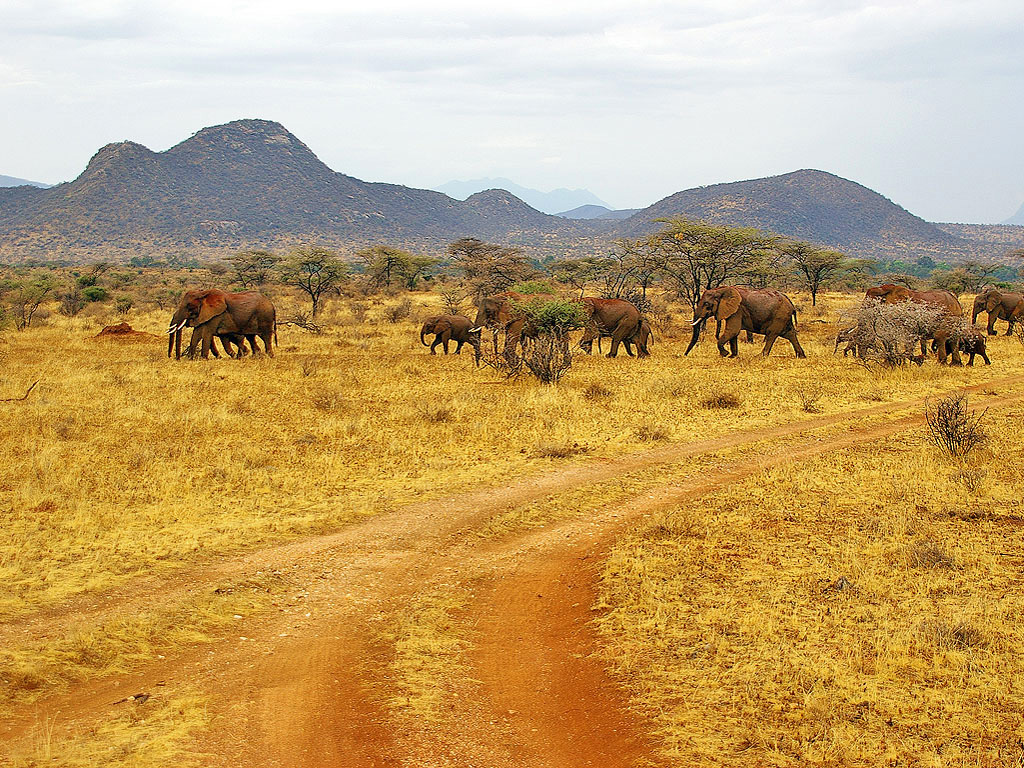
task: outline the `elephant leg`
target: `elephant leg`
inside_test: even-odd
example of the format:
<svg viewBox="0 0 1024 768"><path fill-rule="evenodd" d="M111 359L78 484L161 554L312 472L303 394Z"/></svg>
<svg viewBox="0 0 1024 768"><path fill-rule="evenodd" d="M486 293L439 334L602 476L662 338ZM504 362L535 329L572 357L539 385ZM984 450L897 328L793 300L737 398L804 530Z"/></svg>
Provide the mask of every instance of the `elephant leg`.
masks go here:
<svg viewBox="0 0 1024 768"><path fill-rule="evenodd" d="M978 351L983 360L986 365L991 365L991 362L985 350L983 349Z"/></svg>
<svg viewBox="0 0 1024 768"><path fill-rule="evenodd" d="M769 356L776 339L778 338L779 334L775 332L767 332L765 339L765 343L761 353L764 358Z"/></svg>
<svg viewBox="0 0 1024 768"><path fill-rule="evenodd" d="M436 334L435 338L430 347L430 355L436 355L436 348L441 342L441 334Z"/></svg>
<svg viewBox="0 0 1024 768"><path fill-rule="evenodd" d="M976 354L973 350L969 352L969 358L967 364L968 367L973 367Z"/></svg>
<svg viewBox="0 0 1024 768"><path fill-rule="evenodd" d="M458 340L456 348L454 352L455 355L459 355L464 342L462 340Z"/></svg>
<svg viewBox="0 0 1024 768"><path fill-rule="evenodd" d="M795 354L797 358L806 358L806 354L799 342L796 331L797 330L793 329L781 335L781 336L789 341L793 347ZM847 350L844 350L844 357L846 356Z"/></svg>
<svg viewBox="0 0 1024 768"><path fill-rule="evenodd" d="M746 342L749 343L753 343L754 341L754 336L753 332L748 330L747 332L746 330Z"/></svg>
<svg viewBox="0 0 1024 768"><path fill-rule="evenodd" d="M995 328L995 322L997 318L997 314L994 312L988 312L987 333L993 336L999 334Z"/></svg>
<svg viewBox="0 0 1024 768"><path fill-rule="evenodd" d="M632 344L629 339L624 339L622 343L626 352L629 357L633 357L635 356L634 352L632 348Z"/></svg>
<svg viewBox="0 0 1024 768"><path fill-rule="evenodd" d="M1015 321L1012 317L1008 319L1008 328L1005 335L1008 336L1012 336L1014 332Z"/></svg>
<svg viewBox="0 0 1024 768"><path fill-rule="evenodd" d="M449 344L451 337L450 331L446 331L442 333L442 345L445 356L449 354Z"/></svg>
<svg viewBox="0 0 1024 768"><path fill-rule="evenodd" d="M722 337L717 339L716 340L716 345L722 357L726 357L729 356L729 352L726 348L726 344L732 340L726 337Z"/></svg>
<svg viewBox="0 0 1024 768"><path fill-rule="evenodd" d="M275 357L275 353L273 349L273 342L275 335L274 327L272 326L261 334L264 346L264 351L269 357L273 358Z"/></svg>

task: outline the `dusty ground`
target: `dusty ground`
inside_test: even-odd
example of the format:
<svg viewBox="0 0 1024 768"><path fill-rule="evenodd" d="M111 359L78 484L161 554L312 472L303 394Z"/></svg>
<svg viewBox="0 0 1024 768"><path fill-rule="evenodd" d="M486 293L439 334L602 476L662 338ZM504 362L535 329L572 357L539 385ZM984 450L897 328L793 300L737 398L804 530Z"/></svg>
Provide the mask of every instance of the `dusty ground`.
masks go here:
<svg viewBox="0 0 1024 768"><path fill-rule="evenodd" d="M48 744L87 737L122 707L146 708L186 690L195 690L208 702L208 726L193 733L186 750L201 764L215 766L502 766L637 766L662 764L643 714L630 710L626 693L605 671L592 625L595 581L604 549L615 536L660 508L685 503L770 466L884 437L921 420L921 400L911 400L639 452L619 459L594 459L512 483L409 506L353 524L340 532L223 559L167 577L131 581L107 593L84 597L3 626L0 643L44 639L61 628L171 603L216 584L275 575L286 585L272 610L237 620L216 642L185 647L127 673L109 674L14 709L0 728L10 759L33 765L43 737ZM646 476L640 490L597 509L568 510L537 527L513 527L501 535L481 535L491 521L517 507L608 482ZM422 677L439 694L426 700L409 668L428 663L428 652L403 665L394 623L414 605L442 605L430 623L435 635L449 636L445 668ZM1024 389L1014 376L977 386L1000 394L979 397L992 409L1020 402ZM701 471L678 479L679 464L702 458ZM151 694L147 703L112 703L137 692Z"/></svg>

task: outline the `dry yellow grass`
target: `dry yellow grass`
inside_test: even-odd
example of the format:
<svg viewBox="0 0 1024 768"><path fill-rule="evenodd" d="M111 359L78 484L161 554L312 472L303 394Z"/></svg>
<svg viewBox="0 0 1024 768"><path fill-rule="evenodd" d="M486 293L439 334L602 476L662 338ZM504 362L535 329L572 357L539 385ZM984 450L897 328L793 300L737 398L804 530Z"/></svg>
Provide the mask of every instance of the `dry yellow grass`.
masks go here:
<svg viewBox="0 0 1024 768"><path fill-rule="evenodd" d="M1020 368L1024 350L1013 338L992 341L992 368L944 369L935 365L890 372L871 371L831 354L835 326L818 322L855 297L828 297L819 312L802 314L801 340L811 359L798 361L783 342L769 361L759 358L760 344L741 346L741 360L721 360L708 340L684 359L685 328L658 329L654 356L646 361L580 357L561 386L549 388L526 379L509 383L487 369L474 369L471 355L430 357L418 341L417 320L437 309L434 296L416 295L413 320L394 324L383 321L383 304L371 308L364 323L336 306L321 337L282 327L278 358L169 362L163 335L145 345L93 339L102 325L121 318L51 318L47 325L0 338L0 397L18 396L36 378L41 381L26 401L0 404L0 439L4 448L4 472L0 479L0 584L0 620L15 620L89 593L115 588L137 575L171 573L201 561L289 537L336 529L355 520L415 501L488 485L576 460L616 456L648 448L934 393L1009 375ZM136 617L129 627L100 625L42 644L5 648L0 667L7 691L26 696L146 657L161 643L193 642L239 607L196 602ZM567 495L492 521L484 535L545 523L588 502L611 501L659 478L637 477ZM414 642L415 627L445 625L447 610L409 615L410 660L425 654ZM166 328L167 312L129 316L135 328L159 334ZM85 659L77 650L83 637L103 631L102 652ZM163 633L176 623L190 626L197 635ZM245 610L261 608L256 595Z"/></svg>
<svg viewBox="0 0 1024 768"><path fill-rule="evenodd" d="M1020 648L1024 641L1020 532L1024 519L1020 470L1024 454L1016 433L1024 411L1019 406L988 415L989 446L969 463L953 463L928 442L921 426L899 437L771 470L690 506L657 516L643 531L617 545L605 568L602 596L608 611L600 622L612 661L634 693L636 703L654 716L669 755L688 765L833 765L1006 766L1022 764L1024 695L1016 684L1024 674Z"/></svg>
<svg viewBox="0 0 1024 768"><path fill-rule="evenodd" d="M143 703L125 702L118 704L110 717L93 731L74 738L54 738L52 721L40 723L35 743L26 753L9 756L13 768L36 768L43 765L59 768L131 768L142 765L165 766L171 764L184 768L195 764L195 760L183 754L182 748L193 733L207 723L208 719L204 701L196 695L180 694L168 699L156 696Z"/></svg>

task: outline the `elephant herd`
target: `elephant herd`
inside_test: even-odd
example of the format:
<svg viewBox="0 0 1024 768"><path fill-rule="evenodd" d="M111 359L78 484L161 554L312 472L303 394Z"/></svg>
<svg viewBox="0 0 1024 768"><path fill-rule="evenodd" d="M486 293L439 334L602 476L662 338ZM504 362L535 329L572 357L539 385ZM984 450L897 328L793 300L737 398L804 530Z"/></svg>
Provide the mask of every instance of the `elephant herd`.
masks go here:
<svg viewBox="0 0 1024 768"><path fill-rule="evenodd" d="M263 352L272 357L276 338L276 310L271 301L257 291L234 293L211 289L186 291L173 315L169 329L168 354L181 358L181 333L185 327L194 328L186 356L218 354L215 340L219 339L229 356L244 356L247 342L254 356L257 352L256 337L263 341ZM798 358L806 357L796 333L796 308L788 296L776 290L726 286L704 291L698 301L691 324L693 333L685 354L693 349L707 320L715 319L717 348L722 356L737 357L739 333L764 335L763 357L769 355L777 338L787 339ZM473 348L477 365L481 357L481 331L486 327L493 331L494 350L497 355L499 334L504 334L504 355L508 358L538 333L524 307L529 301L561 299L553 294L525 294L508 291L482 298L474 322L457 313L429 317L420 328L420 342L426 346L426 335L435 335L429 349L433 355L439 345L447 355L451 341L456 343L455 355L467 344ZM594 340L611 339L610 357L616 357L621 345L630 356L648 357L653 340L650 321L632 303L623 299L585 297L578 300L584 321L584 334L578 346L590 355ZM959 365L959 349L982 356L988 364L983 332L972 327L981 311L988 312L987 334L994 335L996 320L1007 320L1009 336L1017 322L1024 321L1024 295L991 288L975 297L969 332L955 344L950 341L950 324L941 324L930 336L940 364L949 356ZM939 308L944 317L959 319L964 314L957 297L945 290L915 291L892 283L869 288L865 297L890 305L907 301ZM845 340L847 354L854 345L850 328L837 336L836 349Z"/></svg>

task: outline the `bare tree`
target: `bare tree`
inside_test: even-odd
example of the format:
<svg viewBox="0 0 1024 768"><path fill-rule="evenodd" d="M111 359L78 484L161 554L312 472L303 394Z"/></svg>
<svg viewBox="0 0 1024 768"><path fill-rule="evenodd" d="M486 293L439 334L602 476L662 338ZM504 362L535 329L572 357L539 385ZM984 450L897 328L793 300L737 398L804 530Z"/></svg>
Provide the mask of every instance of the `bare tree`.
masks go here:
<svg viewBox="0 0 1024 768"><path fill-rule="evenodd" d="M518 249L487 243L475 238L462 238L450 244L447 249L447 253L452 263L462 274L466 283L477 301L486 296L503 291L536 275L538 271L531 265L523 253Z"/></svg>

